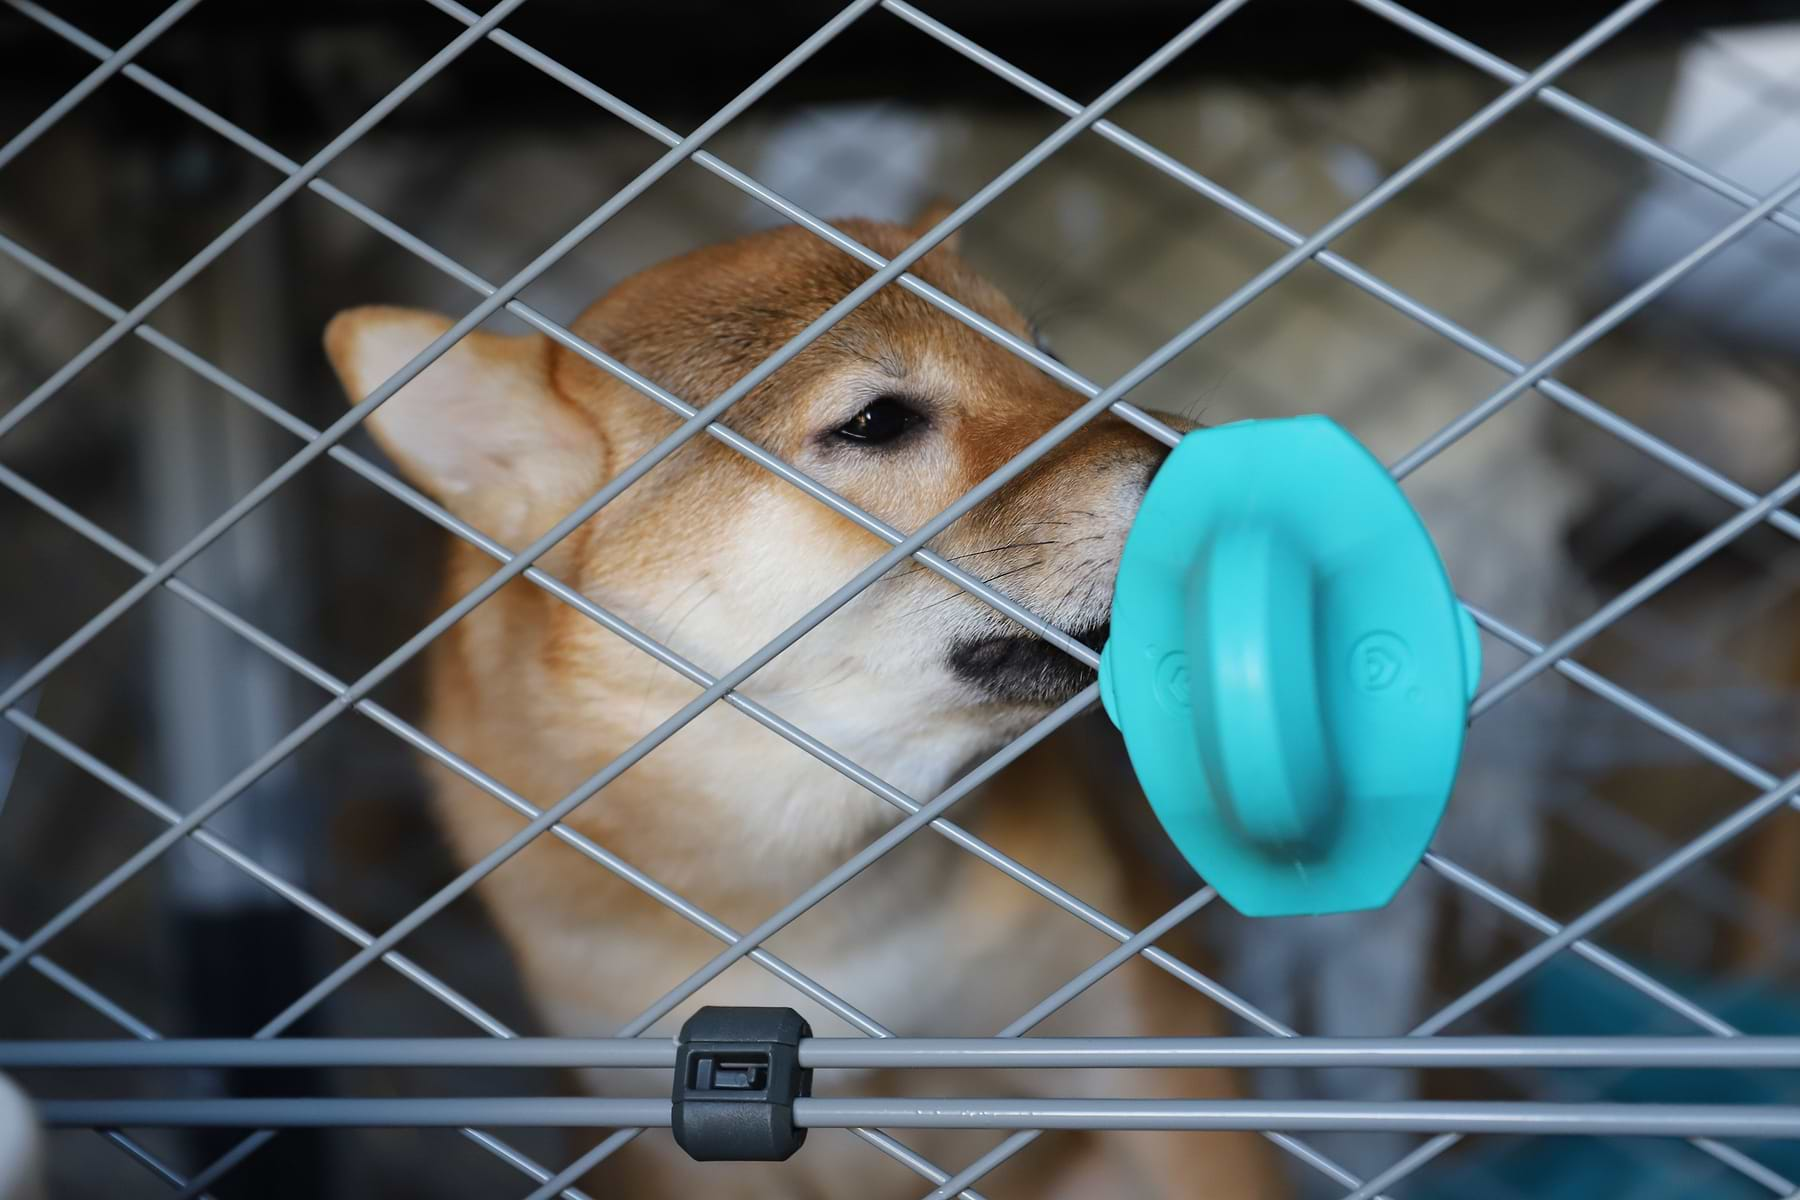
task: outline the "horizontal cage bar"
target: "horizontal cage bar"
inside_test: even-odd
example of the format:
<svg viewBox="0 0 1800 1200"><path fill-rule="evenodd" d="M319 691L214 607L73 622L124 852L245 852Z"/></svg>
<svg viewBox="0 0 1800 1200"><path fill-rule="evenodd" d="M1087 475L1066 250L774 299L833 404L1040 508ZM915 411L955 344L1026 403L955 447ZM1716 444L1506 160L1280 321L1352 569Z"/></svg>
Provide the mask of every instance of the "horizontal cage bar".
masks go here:
<svg viewBox="0 0 1800 1200"><path fill-rule="evenodd" d="M1265 1037L807 1038L799 1043L800 1064L811 1069L1188 1068L1194 1067L1543 1068L1800 1070L1800 1037L1543 1037L1355 1038ZM120 1039L0 1043L0 1068L11 1070L162 1069L240 1069L314 1067L474 1068L507 1067L666 1069L675 1065L676 1044L660 1038L532 1038L174 1039L145 1042Z"/></svg>
<svg viewBox="0 0 1800 1200"><path fill-rule="evenodd" d="M845 1128L870 1125L912 1129L1356 1131L1800 1139L1800 1106L1744 1105L1420 1101L1394 1102L999 1098L986 1099L802 1098L793 1103L796 1125L813 1128ZM672 1121L670 1100L560 1097L474 1097L449 1099L334 1098L50 1100L41 1105L42 1118L50 1127L230 1127L263 1129L313 1127L664 1127Z"/></svg>

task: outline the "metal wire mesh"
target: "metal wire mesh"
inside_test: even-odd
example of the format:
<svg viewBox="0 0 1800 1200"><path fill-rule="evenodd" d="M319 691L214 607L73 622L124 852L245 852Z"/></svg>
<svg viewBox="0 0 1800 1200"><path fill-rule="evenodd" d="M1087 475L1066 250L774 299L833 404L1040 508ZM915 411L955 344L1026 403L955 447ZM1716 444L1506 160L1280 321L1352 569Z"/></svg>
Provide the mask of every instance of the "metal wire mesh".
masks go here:
<svg viewBox="0 0 1800 1200"><path fill-rule="evenodd" d="M1504 382L1392 459L1395 478L1406 478L1534 392L1728 505L1732 514L1653 564L1554 638L1471 603L1482 629L1522 658L1480 692L1470 712L1476 722L1550 671L1741 781L1750 797L1677 844L1637 830L1640 870L1560 922L1438 849L1423 864L1448 886L1541 936L1408 1030L1424 1057L1477 1051L1431 1041L1567 950L1720 1045L1585 1042L1580 1051L1628 1068L1679 1053L1686 1065L1750 1064L1773 1071L1799 1054L1792 1039L1744 1039L1735 1023L1590 939L1795 802L1800 780L1778 748L1771 764L1741 753L1572 656L1755 529L1800 538L1800 473L1755 491L1571 386L1569 371L1588 350L1754 230L1799 234L1800 175L1756 194L1557 86L1558 81L1655 5L1631 0L1528 72L1386 0L1356 0L1365 9L1470 65L1502 85L1491 101L1397 166L1385 165L1347 207L1306 234L1111 121L1108 114L1250 1L1219 0L1088 104L1070 98L903 0L856 0L684 136L500 27L525 0L503 0L481 15L450 0L428 0L464 28L310 158L295 160L133 61L199 2L179 0L115 50L27 0L9 7L99 64L0 148L2 170L114 75L151 94L274 170L281 180L133 306L119 305L15 240L0 235L0 254L105 321L104 330L0 415L0 439L9 437L115 345L134 337L294 437L298 448L191 535L157 557L139 551L14 469L0 465L0 485L126 567L133 582L0 689L0 709L24 738L115 792L155 821L153 837L28 930L0 931L0 980L26 968L145 1044L160 1033L45 955L57 939L183 843L196 845L351 944L349 956L255 1029L256 1046L272 1046L377 959L493 1038L515 1039L514 1029L397 947L540 835L553 836L722 943L716 954L614 1034L634 1040L743 958L899 1055L929 1051L860 1006L766 949L766 942L927 827L1117 944L1001 1031L992 1045L937 1049L968 1064L1029 1032L1113 972L1140 957L1279 1042L1161 1048L1177 1054L1398 1065L1406 1044L1345 1046L1311 1036L1156 943L1216 898L1204 885L1143 929L1131 929L948 818L957 802L1094 705L1091 686L935 796L910 796L739 689L777 656L908 558L1093 668L1095 652L928 546L936 536L1105 412L1170 445L1180 434L1127 398L1295 272L1322 270L1498 371ZM1730 204L1702 238L1575 329L1529 356L1515 355L1331 248L1466 146L1535 104ZM1088 131L1274 241L1281 252L1103 386L907 272L916 261ZM929 521L908 532L866 513L729 427L730 408L881 287L902 286L1085 397L1077 410ZM1045 106L1059 122L899 255L887 260L708 149L754 104L857 21L896 19ZM1030 1101L812 1100L809 1121L844 1128L918 1174L937 1195L963 1194L1050 1128L1253 1128L1348 1197L1384 1195L1472 1133L1650 1133L1677 1137L1772 1194L1792 1195L1800 1185L1718 1138L1796 1137L1800 1113L1783 1105L1667 1108L1599 1103L1489 1105L1397 1100L1130 1103ZM872 268L870 278L719 396L675 396L520 298L524 291L668 174L689 163ZM787 629L729 670L709 672L548 571L539 562L566 536L701 433L720 441L891 547ZM320 176L458 57L486 41L667 148L659 157L500 284L488 280ZM678 428L531 544L509 550L342 442L367 416L482 323L504 311L681 418ZM317 429L151 323L162 306L304 189L480 298L449 330L336 420ZM904 814L896 824L751 928L738 930L562 821L715 703L727 704ZM625 752L554 804L538 806L373 698L378 689L462 617L519 577L614 633L700 689ZM343 678L180 575L312 462L326 456L496 562L494 573L363 671ZM365 928L208 824L350 709L526 818L518 832L378 931ZM178 805L147 790L46 723L30 706L43 683L163 590L324 692L326 701L203 799ZM647 1125L667 1122L667 1103L543 1100L65 1101L56 1120L92 1126L182 1195L204 1195L289 1123L449 1125L536 1183L532 1196L581 1195L574 1184ZM223 1124L255 1131L202 1171L184 1175L121 1124ZM1436 1134L1375 1174L1351 1170L1297 1134L1387 1128ZM929 1163L883 1129L939 1124L1017 1130L960 1171ZM550 1169L479 1126L622 1126L562 1170ZM570 1066L574 1049L525 1038L511 1045ZM79 1046L50 1042L36 1065L68 1065ZM1528 1066L1528 1044L1505 1038L1491 1052Z"/></svg>

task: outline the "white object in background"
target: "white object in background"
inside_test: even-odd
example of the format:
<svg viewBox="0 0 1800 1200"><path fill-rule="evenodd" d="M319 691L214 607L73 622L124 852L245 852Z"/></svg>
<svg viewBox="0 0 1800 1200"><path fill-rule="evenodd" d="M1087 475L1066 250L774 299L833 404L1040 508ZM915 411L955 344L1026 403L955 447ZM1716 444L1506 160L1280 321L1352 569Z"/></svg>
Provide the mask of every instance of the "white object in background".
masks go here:
<svg viewBox="0 0 1800 1200"><path fill-rule="evenodd" d="M858 217L902 223L913 221L922 205L939 198L932 190L935 163L946 139L958 138L961 127L954 119L926 115L884 103L845 103L801 109L773 124L759 152L752 177L825 220ZM757 200L745 198L747 219L753 228L784 224L786 219Z"/></svg>
<svg viewBox="0 0 1800 1200"><path fill-rule="evenodd" d="M10 1079L0 1074L0 1200L44 1200L46 1195L42 1178L42 1146L41 1131L28 1100Z"/></svg>
<svg viewBox="0 0 1800 1200"><path fill-rule="evenodd" d="M1800 80L1800 24L1781 23L1718 33L1684 54L1669 115L1658 140L1761 198L1789 179L1800 166L1800 120L1779 117L1759 91L1774 81ZM1761 222L1665 293L1654 308L1719 337L1784 354L1800 355L1800 270L1800 234ZM1636 202L1620 227L1607 264L1615 283L1629 289L1650 278L1741 215L1743 207L1666 170L1658 170L1655 184ZM1763 113L1748 136L1731 136L1743 129L1746 109ZM1790 201L1785 210L1800 217L1800 207Z"/></svg>

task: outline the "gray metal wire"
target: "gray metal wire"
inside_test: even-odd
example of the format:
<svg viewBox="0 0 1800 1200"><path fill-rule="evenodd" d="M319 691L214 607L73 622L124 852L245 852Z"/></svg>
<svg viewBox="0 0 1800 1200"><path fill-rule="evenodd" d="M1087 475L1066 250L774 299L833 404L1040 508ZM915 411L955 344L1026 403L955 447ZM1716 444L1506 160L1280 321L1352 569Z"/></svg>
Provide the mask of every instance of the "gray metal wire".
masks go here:
<svg viewBox="0 0 1800 1200"><path fill-rule="evenodd" d="M1190 1068L1262 1068L1266 1067L1456 1069L1800 1069L1800 1039L1785 1036L1689 1037L1620 1036L1607 1038L1492 1036L1452 1037L1412 1035L1394 1038L1258 1037L1025 1037L1039 1020L1021 1019L994 1037L802 1038L798 1045L800 1066L815 1070ZM676 1063L676 1041L666 1037L579 1038L510 1036L505 1038L163 1039L0 1043L0 1070L265 1069L308 1065L339 1068L670 1068Z"/></svg>
<svg viewBox="0 0 1800 1200"><path fill-rule="evenodd" d="M908 554L1092 666L1092 652L922 548L931 537L1099 412L1110 409L1166 442L1176 435L1122 400L1133 387L1305 261L1314 260L1513 375L1512 381L1395 466L1404 475L1532 388L1736 504L1741 513L1547 647L1480 613L1484 627L1533 656L1477 702L1477 716L1545 670L1555 669L1762 789L1758 798L1576 920L1562 926L1435 854L1425 860L1438 873L1551 936L1436 1016L1419 1031L1432 1034L1566 947L1730 1041L1694 1052L1729 1057L1750 1044L1727 1025L1585 941L1586 935L1770 812L1792 804L1800 777L1781 781L1567 658L1568 654L1748 528L1764 521L1800 537L1800 521L1780 508L1800 487L1800 475L1760 498L1548 377L1551 372L1760 220L1800 232L1800 221L1778 207L1800 189L1799 178L1761 200L1548 83L1655 3L1633 0L1529 75L1383 0L1357 2L1511 84L1506 93L1309 238L1294 232L1100 117L1241 3L1220 3L1093 104L1082 108L899 0L881 5L1062 111L1071 120L892 262L884 261L698 147L778 79L874 4L855 3L686 140L645 118L632 122L672 148L661 160L507 283L496 288L314 176L322 167L475 40L484 36L614 111L635 111L496 27L520 0L478 17L448 0L429 0L467 26L466 31L305 165L292 163L129 61L197 1L180 2L114 53L24 0L8 1L103 59L100 67L0 152L0 167L98 84L121 71L285 173L280 186L135 308L125 312L10 241L0 250L113 320L109 330L0 420L0 438L130 331L305 439L306 447L175 555L155 565L9 471L0 482L141 571L141 581L0 694L12 722L75 762L88 756L13 707L55 668L157 586L166 587L332 693L335 700L187 817L105 780L169 825L154 842L28 938L1 941L0 977L24 963L50 974L37 949L185 835L228 857L236 853L198 825L348 706L425 749L430 741L363 697L373 686L503 582L523 574L702 685L702 694L562 802L532 816L525 831L376 938L294 889L289 898L363 947L268 1026L276 1034L374 958L404 964L391 947L540 831L575 837L556 822L717 698L757 715L755 704L732 689ZM1533 97L1746 208L1734 222L1528 368L1325 249L1329 242L1512 109ZM1291 246L1282 258L1110 387L1100 389L904 273L904 268L1068 140L1088 126ZM873 290L895 279L1091 398L1078 412L920 530L903 537L713 420ZM648 383L513 298L516 292L673 165L690 158L872 265L877 274L731 391L698 409ZM730 672L712 679L531 565L539 553L703 428L888 541L893 548L805 618ZM478 321L503 306L685 418L681 429L534 545L512 556L336 441ZM142 322L158 305L300 186L307 186L484 295L481 305L326 431L315 431ZM360 680L344 685L174 577L174 572L309 461L326 452L502 562L492 587L477 590ZM767 712L758 719L904 810L909 818L755 929L739 936L671 893L662 898L729 946L621 1032L634 1035L741 956L763 956L759 943L926 823L1116 938L1121 945L1014 1024L1021 1031L1139 952L1246 1016L1255 1011L1149 943L1212 898L1204 889L1146 929L1133 934L939 818L939 812L1093 701L1090 689L923 807ZM1210 1105L1106 1111L1106 1121L1163 1120L1158 1129L1214 1120L1297 1120L1284 1128L1394 1128L1547 1131L1546 1121L1592 1131L1793 1135L1794 1114L1604 1112L1592 1105L1572 1120L1519 1105L1515 1111L1342 1106L1331 1112L1265 1106L1239 1110ZM1024 1130L953 1178L937 1172L941 1192L965 1186L1029 1143L1032 1129L1087 1119L1103 1109L980 1101ZM1326 1169L1363 1196L1403 1178L1453 1145L1454 1134L1431 1141L1367 1184ZM554 1177L538 1168L541 1194L554 1194L630 1138L623 1130ZM894 1101L895 1118L968 1123L968 1111L930 1110ZM1325 1052L1266 1018L1255 1022L1290 1039L1262 1048L1299 1055ZM589 842L590 855L655 895L649 880ZM843 1014L857 1011L801 976L788 980ZM272 888L280 882L240 854L233 862ZM883 1102L856 1102L843 1111L884 1112ZM1763 1169L1759 1181L1773 1190L1792 1186ZM820 1124L837 1120L842 1110L814 1108ZM1756 1178L1757 1164L1725 1161ZM851 1022L874 1033L872 1017Z"/></svg>
<svg viewBox="0 0 1800 1200"><path fill-rule="evenodd" d="M1770 1105L1632 1104L1562 1105L1544 1102L1364 1102L1096 1099L907 1099L814 1097L794 1101L795 1124L812 1128L850 1128L869 1125L914 1129L1147 1130L1445 1131L1492 1134L1658 1136L1711 1135L1765 1139L1800 1139L1800 1107ZM586 1097L488 1097L437 1099L305 1098L269 1099L46 1100L39 1104L44 1121L53 1128L128 1125L230 1128L363 1126L471 1126L637 1129L670 1125L670 1100Z"/></svg>

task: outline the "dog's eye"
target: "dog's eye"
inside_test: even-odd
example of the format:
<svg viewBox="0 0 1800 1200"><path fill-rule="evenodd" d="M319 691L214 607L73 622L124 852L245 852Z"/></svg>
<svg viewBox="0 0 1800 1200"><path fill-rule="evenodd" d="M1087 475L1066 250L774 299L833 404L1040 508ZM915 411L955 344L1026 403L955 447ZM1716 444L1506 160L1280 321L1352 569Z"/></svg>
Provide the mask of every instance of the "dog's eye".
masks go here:
<svg viewBox="0 0 1800 1200"><path fill-rule="evenodd" d="M894 441L923 422L923 416L903 401L891 396L883 396L876 399L849 421L834 431L837 437L860 444L880 444Z"/></svg>

